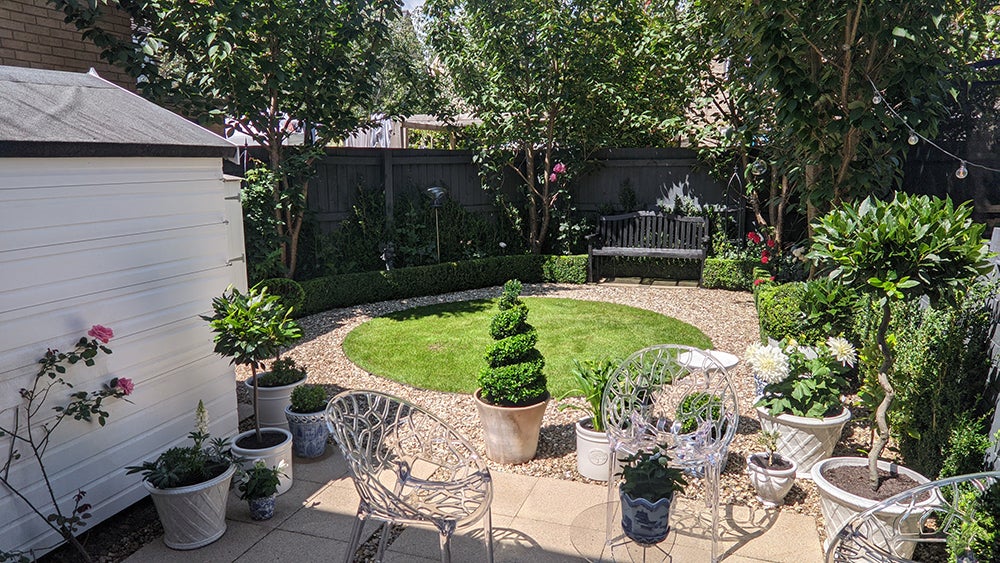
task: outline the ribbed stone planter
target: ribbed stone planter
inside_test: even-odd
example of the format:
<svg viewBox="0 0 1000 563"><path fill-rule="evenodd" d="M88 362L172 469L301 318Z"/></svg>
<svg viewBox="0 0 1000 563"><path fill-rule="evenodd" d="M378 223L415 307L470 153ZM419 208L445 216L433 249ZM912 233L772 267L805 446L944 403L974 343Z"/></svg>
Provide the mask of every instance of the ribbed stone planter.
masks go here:
<svg viewBox="0 0 1000 563"><path fill-rule="evenodd" d="M812 479L810 471L816 463L831 456L834 448L839 440L844 427L851 417L850 411L846 408L837 416L818 419L784 414L772 417L765 409L757 407L757 413L762 429L769 432L776 431L780 433L776 451L797 464L796 478Z"/></svg>
<svg viewBox="0 0 1000 563"><path fill-rule="evenodd" d="M180 550L189 550L202 547L219 539L226 531L226 508L229 488L237 466L232 465L228 470L218 477L196 485L165 489L159 489L143 480L143 485L150 494L160 520L164 529L164 543L170 548Z"/></svg>
<svg viewBox="0 0 1000 563"><path fill-rule="evenodd" d="M321 457L326 451L329 432L329 427L326 420L325 410L313 413L296 413L291 411L291 407L287 407L284 412L288 422L289 431L293 438L293 449L295 456L306 458L314 458Z"/></svg>
<svg viewBox="0 0 1000 563"><path fill-rule="evenodd" d="M833 539L850 518L876 505L879 501L872 500L855 495L841 489L822 476L825 468L848 466L868 466L868 458L850 457L838 457L824 460L814 465L812 469L812 476L820 495L820 506L824 519L827 538L824 544L824 550L828 548ZM931 482L928 478L914 471L887 461L878 460L878 469L890 472L896 472L911 478L919 484ZM911 559L916 543L912 542L899 542L891 548L904 559ZM903 513L903 508L897 508L878 513L877 517L891 529L893 520ZM909 517L902 521L902 533L917 533L919 518ZM935 500L931 497L922 504L931 510ZM889 548L884 541L879 547Z"/></svg>
<svg viewBox="0 0 1000 563"><path fill-rule="evenodd" d="M279 476L279 483L277 494L281 495L289 490L293 482L292 434L287 430L278 428L264 428L261 433L281 433L283 439L278 445L261 449L252 449L241 447L237 445L241 438L252 435L256 432L252 430L238 434L232 441L232 450L233 454L245 460L242 464L243 469L250 469L256 461L261 460L268 467L280 466L284 475Z"/></svg>
<svg viewBox="0 0 1000 563"><path fill-rule="evenodd" d="M770 468L759 465L751 459L755 457L766 460L767 453L756 453L747 456L747 471L757 494L757 498L765 507L772 508L783 504L785 497L793 485L796 477L797 467L794 461L788 460L792 463L790 468L783 470Z"/></svg>

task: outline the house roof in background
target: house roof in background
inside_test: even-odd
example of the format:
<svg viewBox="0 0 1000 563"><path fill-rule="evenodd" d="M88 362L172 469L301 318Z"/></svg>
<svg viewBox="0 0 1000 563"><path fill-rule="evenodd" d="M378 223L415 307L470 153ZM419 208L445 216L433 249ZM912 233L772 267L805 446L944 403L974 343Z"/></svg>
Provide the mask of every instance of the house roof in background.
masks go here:
<svg viewBox="0 0 1000 563"><path fill-rule="evenodd" d="M101 78L95 73L78 73L0 66L0 157L145 157L233 157L237 151L236 146L210 131L139 96Z"/></svg>

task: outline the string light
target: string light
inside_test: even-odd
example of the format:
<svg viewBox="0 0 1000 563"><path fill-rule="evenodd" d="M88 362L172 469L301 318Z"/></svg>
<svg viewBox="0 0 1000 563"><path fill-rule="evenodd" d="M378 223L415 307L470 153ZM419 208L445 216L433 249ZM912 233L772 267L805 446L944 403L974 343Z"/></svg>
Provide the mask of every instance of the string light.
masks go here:
<svg viewBox="0 0 1000 563"><path fill-rule="evenodd" d="M967 177L968 173L965 161L961 161L958 169L956 170L955 175L958 179L963 179Z"/></svg>
<svg viewBox="0 0 1000 563"><path fill-rule="evenodd" d="M754 161L751 167L751 171L753 175L758 176L765 174L767 170L767 166L765 162L759 158Z"/></svg>
<svg viewBox="0 0 1000 563"><path fill-rule="evenodd" d="M908 124L907 119L896 112L890 103L884 104L889 113L902 123L909 130L909 135L906 141L911 145L915 145L922 140L944 154L960 162L959 166L955 173L956 178L961 179L965 179L968 175L968 167L975 167L987 171L1000 173L1000 169L994 168L973 162L967 161L955 154L945 149L930 139L920 134ZM877 105L883 101L880 91L871 78L866 76L874 91L873 103Z"/></svg>

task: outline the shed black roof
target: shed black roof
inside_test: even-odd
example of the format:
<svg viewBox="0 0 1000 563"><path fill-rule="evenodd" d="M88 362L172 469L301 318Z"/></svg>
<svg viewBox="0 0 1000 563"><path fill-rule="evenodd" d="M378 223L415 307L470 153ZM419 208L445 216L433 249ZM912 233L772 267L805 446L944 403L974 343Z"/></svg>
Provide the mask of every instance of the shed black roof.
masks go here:
<svg viewBox="0 0 1000 563"><path fill-rule="evenodd" d="M78 73L0 66L0 157L82 157L86 156L119 157L147 156L184 157L232 157L236 152L236 147L218 135L101 78L95 73Z"/></svg>

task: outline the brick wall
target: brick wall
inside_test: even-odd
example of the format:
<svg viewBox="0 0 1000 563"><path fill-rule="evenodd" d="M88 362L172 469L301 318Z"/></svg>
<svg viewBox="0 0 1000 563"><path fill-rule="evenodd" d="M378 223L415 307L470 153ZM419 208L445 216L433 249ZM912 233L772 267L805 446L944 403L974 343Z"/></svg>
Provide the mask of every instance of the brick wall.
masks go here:
<svg viewBox="0 0 1000 563"><path fill-rule="evenodd" d="M125 73L100 58L100 50L90 42L82 40L81 33L74 26L64 23L62 12L56 10L44 0L0 0L0 65L80 72L95 68L100 76L121 86L134 90L134 81ZM122 38L130 35L130 21L127 15L104 6L109 13L105 18L104 28L117 31Z"/></svg>

